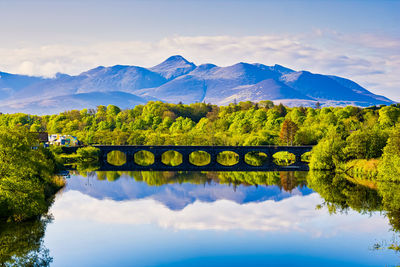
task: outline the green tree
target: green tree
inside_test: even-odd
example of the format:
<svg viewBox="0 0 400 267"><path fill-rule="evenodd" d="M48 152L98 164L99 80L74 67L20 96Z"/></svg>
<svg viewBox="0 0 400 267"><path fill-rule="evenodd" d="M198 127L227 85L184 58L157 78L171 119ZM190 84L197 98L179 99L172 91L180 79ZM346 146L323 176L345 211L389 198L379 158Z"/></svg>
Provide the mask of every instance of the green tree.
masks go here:
<svg viewBox="0 0 400 267"><path fill-rule="evenodd" d="M346 140L346 147L343 152L345 153L347 159L365 159L378 158L382 155L383 149L386 145L387 137L386 133L380 130L374 129L376 130L370 130L359 130L352 133L350 135Z"/></svg>
<svg viewBox="0 0 400 267"><path fill-rule="evenodd" d="M99 156L99 149L91 146L86 146L88 147L79 148L76 153L80 158L83 161L93 161L98 160Z"/></svg>
<svg viewBox="0 0 400 267"><path fill-rule="evenodd" d="M387 144L384 149L381 161L378 168L380 179L388 181L400 181L400 125L394 129L389 138Z"/></svg>
<svg viewBox="0 0 400 267"><path fill-rule="evenodd" d="M333 170L341 164L344 160L343 150L345 146L345 142L341 138L335 131L334 129L331 129L328 135L320 141L317 145L313 147L311 159L310 164L310 169L315 170Z"/></svg>
<svg viewBox="0 0 400 267"><path fill-rule="evenodd" d="M382 107L379 111L379 123L384 127L390 127L395 125L400 115L400 109L392 106L385 106L387 107Z"/></svg>
<svg viewBox="0 0 400 267"><path fill-rule="evenodd" d="M56 163L51 153L47 150L40 147L34 149L38 144L37 136L20 127L16 128L0 128L0 218L21 221L47 212L49 197L64 184L57 184L53 176L55 169Z"/></svg>
<svg viewBox="0 0 400 267"><path fill-rule="evenodd" d="M114 117L118 115L121 111L122 110L118 107L114 105L108 105L107 108L106 113L108 117Z"/></svg>

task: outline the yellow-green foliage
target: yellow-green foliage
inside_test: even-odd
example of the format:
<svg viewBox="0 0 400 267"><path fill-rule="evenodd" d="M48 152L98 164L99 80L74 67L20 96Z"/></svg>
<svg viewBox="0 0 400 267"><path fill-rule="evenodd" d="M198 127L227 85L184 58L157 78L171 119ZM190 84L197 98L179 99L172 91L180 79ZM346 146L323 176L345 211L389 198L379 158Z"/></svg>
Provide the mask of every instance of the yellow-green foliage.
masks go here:
<svg viewBox="0 0 400 267"><path fill-rule="evenodd" d="M43 238L45 234L46 224L51 220L48 218L43 218L39 220L31 220L26 222L16 223L4 223L0 224L0 260L1 266L50 266L52 259L49 254L49 250L44 245Z"/></svg>
<svg viewBox="0 0 400 267"><path fill-rule="evenodd" d="M379 160L377 159L370 159L368 160L364 159L361 159L357 160L353 160L346 163L346 169L348 174L353 177L364 179L374 180L377 178L378 174L378 168Z"/></svg>
<svg viewBox="0 0 400 267"><path fill-rule="evenodd" d="M383 207L387 212L387 216L391 225L392 225L393 229L400 232L400 184L397 182L382 181L378 183L378 191L382 198Z"/></svg>
<svg viewBox="0 0 400 267"><path fill-rule="evenodd" d="M313 149L311 155L310 165L310 169L317 170L335 170L341 163L344 159L343 149L345 145L345 141L343 141L339 135L332 131L329 135L322 139Z"/></svg>
<svg viewBox="0 0 400 267"><path fill-rule="evenodd" d="M319 171L309 171L307 179L307 185L318 193L324 200L324 206L325 204L331 213L346 211L350 208L360 212L370 212L381 209L382 202L382 198L377 191L368 187L354 183L345 178L343 174L336 174L331 172Z"/></svg>
<svg viewBox="0 0 400 267"><path fill-rule="evenodd" d="M83 147L78 149L76 153L77 155L80 159L80 161L94 161L98 160L99 154L100 149L90 146L86 146L88 147Z"/></svg>
<svg viewBox="0 0 400 267"><path fill-rule="evenodd" d="M250 152L245 155L245 162L250 165L255 166L261 166L266 164L268 160L268 158L266 154L261 152Z"/></svg>
<svg viewBox="0 0 400 267"><path fill-rule="evenodd" d="M388 142L386 146L383 151L382 159L379 165L379 175L380 179L388 181L395 181L400 182L400 126L396 127L389 136Z"/></svg>
<svg viewBox="0 0 400 267"><path fill-rule="evenodd" d="M278 152L273 155L274 161L277 165L286 166L288 166L294 163L295 161L295 155L291 154L292 153L281 151L283 152Z"/></svg>
<svg viewBox="0 0 400 267"><path fill-rule="evenodd" d="M150 171L135 171L129 172L115 171L111 172L96 172L97 179L102 180L115 181L123 175L132 177L137 181L142 181L152 186L159 186L167 184L181 183L204 184L210 183L211 181L222 184L243 185L276 185L281 187L285 190L289 191L298 186L305 186L307 173L305 172L172 172ZM83 176L87 176L87 174L81 173L79 174Z"/></svg>
<svg viewBox="0 0 400 267"><path fill-rule="evenodd" d="M63 182L53 177L57 164L52 154L46 149L38 145L37 137L30 133L25 129L21 127L11 128L0 127L0 219L7 219L20 221L37 216L47 211L50 197L61 187L63 186Z"/></svg>

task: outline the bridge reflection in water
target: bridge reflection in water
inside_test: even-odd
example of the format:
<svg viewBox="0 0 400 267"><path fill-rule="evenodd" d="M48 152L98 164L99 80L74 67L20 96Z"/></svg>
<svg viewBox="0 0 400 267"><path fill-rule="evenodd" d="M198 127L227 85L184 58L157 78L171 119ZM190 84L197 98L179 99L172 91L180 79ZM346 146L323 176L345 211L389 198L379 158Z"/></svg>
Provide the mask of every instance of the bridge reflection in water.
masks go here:
<svg viewBox="0 0 400 267"><path fill-rule="evenodd" d="M100 145L95 147L99 148L100 152L100 167L99 171L130 171L134 170L175 171L308 171L308 163L302 160L302 156L307 152L311 152L312 146L116 146ZM292 161L286 164L280 165L274 159L274 155L279 152L286 152L292 155ZM108 159L113 152L117 151L124 156L124 160L122 164L112 165ZM264 159L261 164L255 165L250 164L246 157L253 154L264 155ZM208 159L205 164L194 164L191 160L194 154L203 156L207 155ZM151 160L148 164L138 164L137 157L146 153L153 156ZM175 164L171 164L165 160L170 155L174 156L178 155L175 161ZM227 165L221 164L220 158L227 158L231 157L231 164ZM227 152L231 153L230 156Z"/></svg>

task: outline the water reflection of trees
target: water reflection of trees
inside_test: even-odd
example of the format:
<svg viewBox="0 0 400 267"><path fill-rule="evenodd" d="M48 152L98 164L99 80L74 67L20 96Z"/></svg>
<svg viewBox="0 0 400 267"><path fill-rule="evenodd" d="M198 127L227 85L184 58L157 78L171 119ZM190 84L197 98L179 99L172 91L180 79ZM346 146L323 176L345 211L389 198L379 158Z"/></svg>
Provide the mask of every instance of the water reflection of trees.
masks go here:
<svg viewBox="0 0 400 267"><path fill-rule="evenodd" d="M346 212L350 208L361 213L369 213L373 211L382 211L382 199L377 190L352 182L342 175L336 174L330 172L310 171L307 180L308 186L320 194L324 201L323 205L325 205L331 213L342 212Z"/></svg>
<svg viewBox="0 0 400 267"><path fill-rule="evenodd" d="M274 185L286 191L290 192L297 187L304 188L307 184L306 180L307 176L307 172L223 172L190 172L182 171L178 172L158 171L99 171L95 172L75 172L85 177L90 176L95 177L99 180L106 180L112 182L117 180L122 176L128 176L139 182L144 182L151 186L161 186L167 184L180 184L184 183L199 184L199 185L204 184L216 183L229 185L235 187L241 185L245 186Z"/></svg>
<svg viewBox="0 0 400 267"><path fill-rule="evenodd" d="M43 242L46 226L50 219L48 218L18 223L0 223L0 266L49 266L52 261L52 257L50 257L48 249L44 246Z"/></svg>
<svg viewBox="0 0 400 267"><path fill-rule="evenodd" d="M384 212L394 232L400 232L400 184L391 182L383 181L377 182L377 185L371 186L367 186L363 184L358 184L355 179L350 179L342 174L334 174L326 172L311 171L307 178L308 186L319 193L325 202L320 206L326 206L330 213L343 212L347 212L350 208L364 214L377 211ZM386 247L397 251L400 244L393 241L387 241ZM380 249L382 246L376 243L373 247Z"/></svg>
<svg viewBox="0 0 400 267"><path fill-rule="evenodd" d="M378 185L378 191L382 198L382 203L383 207L387 212L387 216L391 225L395 231L400 232L400 184L392 182L380 182Z"/></svg>

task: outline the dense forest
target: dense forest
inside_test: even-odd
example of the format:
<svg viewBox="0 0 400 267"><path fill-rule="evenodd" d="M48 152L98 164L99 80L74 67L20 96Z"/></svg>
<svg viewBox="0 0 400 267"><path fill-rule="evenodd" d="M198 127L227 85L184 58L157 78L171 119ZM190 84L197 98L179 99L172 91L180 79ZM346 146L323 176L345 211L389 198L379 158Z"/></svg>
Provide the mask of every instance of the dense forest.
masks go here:
<svg viewBox="0 0 400 267"><path fill-rule="evenodd" d="M0 125L9 128L21 127L33 132L46 131L50 133L58 133L74 135L85 144L138 145L299 145L316 145L310 165L312 169L334 170L339 167L346 170L376 178L378 167L388 180L399 180L400 167L400 105L361 108L352 106L315 108L297 107L290 108L283 105L275 105L270 101L232 103L227 106L219 106L202 103L197 103L188 105L163 103L158 101L136 106L132 109L122 110L114 105L100 106L95 109L72 110L55 115L38 116L25 114L0 114Z"/></svg>

